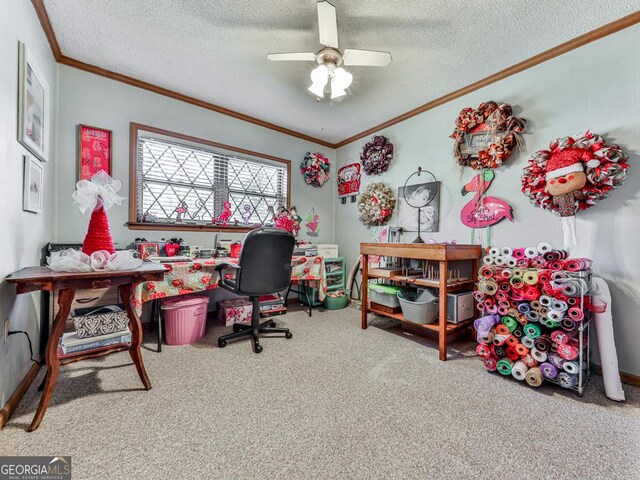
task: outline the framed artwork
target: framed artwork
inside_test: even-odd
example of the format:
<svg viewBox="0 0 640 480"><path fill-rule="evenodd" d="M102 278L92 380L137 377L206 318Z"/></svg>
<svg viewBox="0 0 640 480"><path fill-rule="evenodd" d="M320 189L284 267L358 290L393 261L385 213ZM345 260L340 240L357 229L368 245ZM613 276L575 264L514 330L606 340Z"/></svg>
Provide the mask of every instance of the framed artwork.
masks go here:
<svg viewBox="0 0 640 480"><path fill-rule="evenodd" d="M78 125L78 137L79 167L78 180L90 180L95 174L101 170L111 176L111 161L112 131L98 128L86 125Z"/></svg>
<svg viewBox="0 0 640 480"><path fill-rule="evenodd" d="M24 172L23 195L23 210L35 213L42 212L43 200L43 167L41 163L31 155L24 155Z"/></svg>
<svg viewBox="0 0 640 480"><path fill-rule="evenodd" d="M159 253L160 249L159 248L159 244L155 243L149 243L145 242L139 244L140 253L140 257L145 260L149 257L160 256Z"/></svg>
<svg viewBox="0 0 640 480"><path fill-rule="evenodd" d="M26 44L19 42L19 88L18 111L18 140L31 152L42 161L48 161L50 110L49 86L42 72L37 65Z"/></svg>
<svg viewBox="0 0 640 480"><path fill-rule="evenodd" d="M405 195L411 204L418 205L422 205L426 203L429 198L433 198L429 204L421 209L420 220L420 232L439 232L440 200L440 182L430 182L421 184L403 186L398 188L398 228L401 228L403 232L418 232L418 209L409 205L405 199Z"/></svg>

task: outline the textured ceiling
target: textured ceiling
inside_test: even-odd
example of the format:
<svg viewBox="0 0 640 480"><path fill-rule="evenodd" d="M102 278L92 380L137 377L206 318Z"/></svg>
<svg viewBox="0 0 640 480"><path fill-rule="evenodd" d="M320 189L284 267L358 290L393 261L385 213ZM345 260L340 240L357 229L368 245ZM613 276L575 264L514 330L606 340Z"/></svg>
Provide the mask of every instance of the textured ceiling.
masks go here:
<svg viewBox="0 0 640 480"><path fill-rule="evenodd" d="M263 0L259 1L211 0L45 0L45 5L62 52L66 56L154 84L332 142L337 142L432 100L640 9L640 0L504 0L482 1L456 0L356 1L332 0L337 9L340 50L348 48L390 51L394 61L386 68L349 67L355 81L341 101L317 103L307 91L312 62L270 62L266 58L267 53L290 52L315 52L321 49L318 39L316 0Z"/></svg>

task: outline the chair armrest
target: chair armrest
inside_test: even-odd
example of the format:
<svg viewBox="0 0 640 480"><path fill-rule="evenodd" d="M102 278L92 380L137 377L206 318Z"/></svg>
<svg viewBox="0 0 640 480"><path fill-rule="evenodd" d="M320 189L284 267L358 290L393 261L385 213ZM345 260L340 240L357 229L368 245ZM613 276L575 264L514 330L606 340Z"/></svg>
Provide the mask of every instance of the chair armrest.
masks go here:
<svg viewBox="0 0 640 480"><path fill-rule="evenodd" d="M238 292L237 291L237 282L227 280L224 275L223 270L230 268L236 271L236 278L241 268L239 265L226 262L221 263L216 265L214 270L219 273L220 279L220 286L225 289L234 293Z"/></svg>

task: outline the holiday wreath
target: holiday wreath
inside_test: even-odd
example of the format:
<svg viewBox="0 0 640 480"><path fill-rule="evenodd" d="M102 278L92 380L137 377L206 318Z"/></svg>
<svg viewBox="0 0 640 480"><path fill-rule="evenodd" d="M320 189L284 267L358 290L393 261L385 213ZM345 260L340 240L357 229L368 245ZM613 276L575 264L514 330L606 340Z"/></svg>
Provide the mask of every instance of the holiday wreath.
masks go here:
<svg viewBox="0 0 640 480"><path fill-rule="evenodd" d="M455 124L455 129L450 137L455 139L454 154L460 166L464 167L468 166L476 170L484 168L496 168L502 165L509 157L520 141L520 134L524 132L526 125L526 121L514 115L510 104L498 105L495 101L482 102L477 109L465 108L460 112Z"/></svg>
<svg viewBox="0 0 640 480"><path fill-rule="evenodd" d="M396 200L392 189L383 183L374 183L367 186L363 193L359 197L358 203L359 219L366 225L383 225L389 220L394 210L396 204Z"/></svg>
<svg viewBox="0 0 640 480"><path fill-rule="evenodd" d="M610 145L599 135L588 131L582 134L557 139L551 142L548 150L541 150L534 153L522 173L522 191L533 204L565 216L573 215L577 209L585 210L608 196L608 192L620 186L625 179L629 167L627 154L617 145ZM569 193L554 191L559 188L552 185L555 183L566 185L577 182L580 176L583 180L570 189ZM570 192L573 196L567 201L558 201L565 198Z"/></svg>
<svg viewBox="0 0 640 480"><path fill-rule="evenodd" d="M393 152L394 148L389 139L383 136L374 136L371 141L364 145L361 152L360 159L364 170L367 175L379 175L387 170L393 157Z"/></svg>
<svg viewBox="0 0 640 480"><path fill-rule="evenodd" d="M328 159L322 154L317 152L315 153L307 152L300 166L300 170L307 184L316 187L320 187L328 180L329 176L330 164Z"/></svg>

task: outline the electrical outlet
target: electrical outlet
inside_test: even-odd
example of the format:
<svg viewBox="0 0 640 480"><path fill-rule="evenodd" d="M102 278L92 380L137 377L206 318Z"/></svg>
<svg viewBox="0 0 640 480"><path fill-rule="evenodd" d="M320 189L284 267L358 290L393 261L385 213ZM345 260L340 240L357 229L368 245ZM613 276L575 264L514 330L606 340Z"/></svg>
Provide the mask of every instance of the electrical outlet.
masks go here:
<svg viewBox="0 0 640 480"><path fill-rule="evenodd" d="M7 343L9 335L9 320L7 317L4 322L4 343Z"/></svg>

